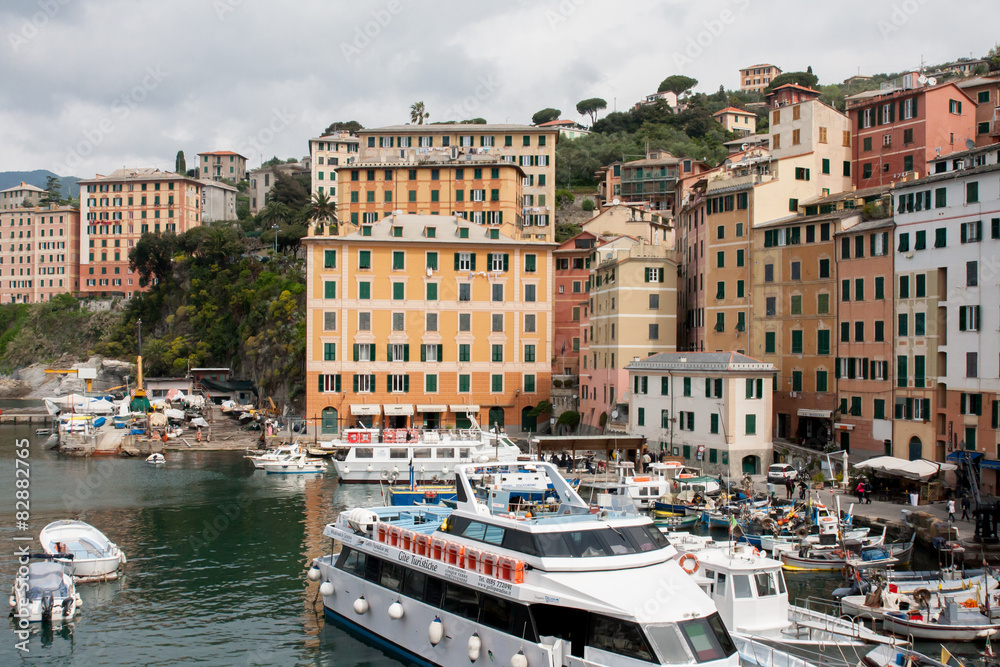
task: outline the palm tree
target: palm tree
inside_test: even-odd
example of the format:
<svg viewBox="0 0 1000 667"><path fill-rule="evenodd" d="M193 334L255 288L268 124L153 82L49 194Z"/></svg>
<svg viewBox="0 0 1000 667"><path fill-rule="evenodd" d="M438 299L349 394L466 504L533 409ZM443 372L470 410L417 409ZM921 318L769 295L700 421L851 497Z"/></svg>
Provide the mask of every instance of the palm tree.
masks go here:
<svg viewBox="0 0 1000 667"><path fill-rule="evenodd" d="M425 111L424 102L420 101L413 104L410 109L411 123L422 125L425 119L429 118L429 113Z"/></svg>
<svg viewBox="0 0 1000 667"><path fill-rule="evenodd" d="M329 222L332 227L332 233L335 235L337 231L337 220L334 206L329 197L324 193L314 193L308 207L309 218L317 223L317 230L321 232L325 223Z"/></svg>

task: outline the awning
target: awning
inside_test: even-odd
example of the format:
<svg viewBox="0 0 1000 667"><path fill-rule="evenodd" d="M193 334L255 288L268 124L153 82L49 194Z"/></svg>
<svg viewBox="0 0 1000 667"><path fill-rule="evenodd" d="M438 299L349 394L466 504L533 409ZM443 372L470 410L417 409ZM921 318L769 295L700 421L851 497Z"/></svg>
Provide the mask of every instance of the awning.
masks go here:
<svg viewBox="0 0 1000 667"><path fill-rule="evenodd" d="M958 449L947 454L946 461L958 461L968 459L973 462L975 462L984 456L984 452L973 450L966 450Z"/></svg>
<svg viewBox="0 0 1000 667"><path fill-rule="evenodd" d="M826 419L832 418L832 411L828 410L800 409L798 409L797 414L800 417L808 417Z"/></svg>
<svg viewBox="0 0 1000 667"><path fill-rule="evenodd" d="M381 412L381 407L377 404L352 404L350 407L350 411L351 415L379 415Z"/></svg>
<svg viewBox="0 0 1000 667"><path fill-rule="evenodd" d="M859 470L869 470L893 476L920 481L928 481L941 471L955 470L957 466L949 463L942 463L921 459L911 461L889 456L873 457L854 466Z"/></svg>
<svg viewBox="0 0 1000 667"><path fill-rule="evenodd" d="M384 404L383 406L385 415L390 416L410 416L414 414L414 406L411 404Z"/></svg>
<svg viewBox="0 0 1000 667"><path fill-rule="evenodd" d="M834 423L833 427L836 430L853 431L856 426L852 424L842 423Z"/></svg>
<svg viewBox="0 0 1000 667"><path fill-rule="evenodd" d="M428 413L439 413L448 411L448 405L419 405L419 403L416 407L417 412Z"/></svg>
<svg viewBox="0 0 1000 667"><path fill-rule="evenodd" d="M451 404L449 408L451 412L462 414L469 413L477 413L481 410L479 405L457 405Z"/></svg>
<svg viewBox="0 0 1000 667"><path fill-rule="evenodd" d="M979 462L980 468L995 469L1000 469L1000 461L983 459Z"/></svg>

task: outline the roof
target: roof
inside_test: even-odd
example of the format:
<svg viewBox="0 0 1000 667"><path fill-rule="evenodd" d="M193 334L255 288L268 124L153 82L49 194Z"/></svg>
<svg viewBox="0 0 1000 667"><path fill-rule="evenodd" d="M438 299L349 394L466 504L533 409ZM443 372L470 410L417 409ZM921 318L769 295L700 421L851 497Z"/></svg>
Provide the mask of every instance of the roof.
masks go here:
<svg viewBox="0 0 1000 667"><path fill-rule="evenodd" d="M754 134L724 142L722 144L727 146L732 145L742 145L743 143L754 144L767 144L769 141L769 134Z"/></svg>
<svg viewBox="0 0 1000 667"><path fill-rule="evenodd" d="M246 157L238 153L230 151L213 151L209 152L203 152L198 154L199 156L204 155L231 155L243 158L244 160L248 159Z"/></svg>
<svg viewBox="0 0 1000 667"><path fill-rule="evenodd" d="M932 174L917 180L896 183L893 187L893 191L900 190L916 186L922 186L938 182L956 179L969 176L1000 171L1000 163L996 164L988 164L977 167L954 170L937 174Z"/></svg>
<svg viewBox="0 0 1000 667"><path fill-rule="evenodd" d="M4 192L19 191L26 190L36 192L47 192L42 188L23 182L22 181L19 185L8 188L4 190L0 190L0 192Z"/></svg>
<svg viewBox="0 0 1000 667"><path fill-rule="evenodd" d="M755 113L729 106L716 112L711 115L715 116L720 115L727 113L739 114L740 115L756 116Z"/></svg>
<svg viewBox="0 0 1000 667"><path fill-rule="evenodd" d="M238 192L238 188L226 184L219 181L215 181L210 179L199 179L199 182L205 187L213 187L234 192Z"/></svg>
<svg viewBox="0 0 1000 667"><path fill-rule="evenodd" d="M659 353L642 360L633 361L625 366L626 370L668 370L691 371L742 371L773 372L777 370L772 363L757 360L737 352L677 352L673 353Z"/></svg>
<svg viewBox="0 0 1000 667"><path fill-rule="evenodd" d="M395 125L359 130L358 134L387 133L450 133L454 132L491 133L508 131L513 132L552 132L556 130L537 126L514 124L487 124L455 123L457 124Z"/></svg>
<svg viewBox="0 0 1000 667"><path fill-rule="evenodd" d="M765 67L771 67L776 68L778 67L771 64L763 63L761 64L751 65L751 66L740 68L742 72L742 70Z"/></svg>
<svg viewBox="0 0 1000 667"><path fill-rule="evenodd" d="M575 121L567 119L558 119L539 124L535 127L547 127L570 126L575 126L580 125Z"/></svg>
<svg viewBox="0 0 1000 667"><path fill-rule="evenodd" d="M824 214L809 216L798 214L785 217L757 225L754 227L774 227L791 224L812 223L838 220L853 216L860 216L862 212L858 209L843 209Z"/></svg>
<svg viewBox="0 0 1000 667"><path fill-rule="evenodd" d="M336 237L305 237L304 240L320 238L349 241L404 243L426 243L436 245L448 243L473 244L512 245L525 246L527 242L514 239L501 233L497 239L489 238L490 227L468 222L456 216L414 214L392 214L371 225L363 225L371 228L371 235L362 236L360 227L353 232ZM559 244L533 241L529 243L533 247L557 246ZM436 231L433 237L424 236L427 227L433 227ZM458 230L464 228L469 230L468 238L460 238ZM402 228L402 236L394 236L393 228Z"/></svg>
<svg viewBox="0 0 1000 667"><path fill-rule="evenodd" d="M199 383L209 392L215 391L220 392L250 391L257 395L257 389L252 380L229 380L225 381L202 378Z"/></svg>
<svg viewBox="0 0 1000 667"><path fill-rule="evenodd" d="M891 228L895 226L894 219L891 215L885 218L863 221L847 229L837 231L834 235L852 234L879 229Z"/></svg>
<svg viewBox="0 0 1000 667"><path fill-rule="evenodd" d="M332 141L351 143L356 143L361 140L356 136L348 134L344 135L340 134L328 134L330 135L325 135L315 138L310 139L310 141Z"/></svg>
<svg viewBox="0 0 1000 667"><path fill-rule="evenodd" d="M964 89L984 85L993 85L1000 84L1000 73L992 76L977 76L953 82L960 88Z"/></svg>
<svg viewBox="0 0 1000 667"><path fill-rule="evenodd" d="M674 165L678 164L683 160L680 158L671 156L671 157L652 159L648 158L625 162L622 166L625 167L636 167L662 165ZM691 159L692 162L700 162L697 160Z"/></svg>
<svg viewBox="0 0 1000 667"><path fill-rule="evenodd" d="M887 185L875 186L858 190L850 190L819 197L803 202L804 205L816 205L837 202L852 199L865 198L877 195L883 195L888 194L891 189L891 185Z"/></svg>
<svg viewBox="0 0 1000 667"><path fill-rule="evenodd" d="M809 87L803 86L793 83L788 83L773 89L769 96L777 93L777 91L785 89L796 89L816 94L817 96L822 94L821 91L818 91Z"/></svg>
<svg viewBox="0 0 1000 667"><path fill-rule="evenodd" d="M947 81L933 86L924 86L912 88L905 88L894 86L883 89L862 92L845 98L845 103L856 102L862 103L884 97L890 96L898 93L907 94L911 93L920 94L925 94L931 91L935 91L949 86L954 87L971 101L973 99L953 81ZM848 111L854 110L863 105L859 104L848 109Z"/></svg>
<svg viewBox="0 0 1000 667"><path fill-rule="evenodd" d="M199 184L201 183L196 179L191 178L172 172L163 172L156 168L124 168L118 169L107 175L97 175L92 179L83 179L78 182L86 184L103 181L124 180L181 180Z"/></svg>

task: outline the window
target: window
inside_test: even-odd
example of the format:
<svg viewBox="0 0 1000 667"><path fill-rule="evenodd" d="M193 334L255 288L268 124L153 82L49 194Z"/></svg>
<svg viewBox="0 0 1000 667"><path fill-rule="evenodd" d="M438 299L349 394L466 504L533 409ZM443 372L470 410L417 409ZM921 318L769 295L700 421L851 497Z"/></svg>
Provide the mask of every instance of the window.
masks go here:
<svg viewBox="0 0 1000 667"><path fill-rule="evenodd" d="M371 331L371 312L358 312L358 331Z"/></svg>
<svg viewBox="0 0 1000 667"><path fill-rule="evenodd" d="M429 332L438 330L438 313L425 313L425 331Z"/></svg>
<svg viewBox="0 0 1000 667"><path fill-rule="evenodd" d="M792 391L798 392L802 392L803 382L803 375L802 371L792 371Z"/></svg>
<svg viewBox="0 0 1000 667"><path fill-rule="evenodd" d="M969 306L959 306L959 331L978 331L980 326L980 306L975 305Z"/></svg>
<svg viewBox="0 0 1000 667"><path fill-rule="evenodd" d="M830 339L831 337L829 329L821 329L817 331L817 355L830 355ZM863 327L863 323L860 323Z"/></svg>
<svg viewBox="0 0 1000 667"><path fill-rule="evenodd" d="M771 354L775 353L776 347L776 332L765 332L765 353Z"/></svg>
<svg viewBox="0 0 1000 667"><path fill-rule="evenodd" d="M900 313L897 317L897 335L902 336L908 336L908 315L904 313Z"/></svg>
<svg viewBox="0 0 1000 667"><path fill-rule="evenodd" d="M817 297L817 314L827 314L830 312L829 299L830 294L818 294Z"/></svg>
<svg viewBox="0 0 1000 667"><path fill-rule="evenodd" d="M359 252L359 264L358 262L359 269L372 269L371 260L371 251L363 250Z"/></svg>
<svg viewBox="0 0 1000 667"><path fill-rule="evenodd" d="M491 392L497 393L503 391L503 374L492 374L491 377Z"/></svg>
<svg viewBox="0 0 1000 667"><path fill-rule="evenodd" d="M756 435L756 415L752 414L747 414L745 417L745 435Z"/></svg>
<svg viewBox="0 0 1000 667"><path fill-rule="evenodd" d="M915 295L918 299L926 296L926 274L915 274Z"/></svg>
<svg viewBox="0 0 1000 667"><path fill-rule="evenodd" d="M876 320L874 324L874 342L884 342L884 322L880 320Z"/></svg>
<svg viewBox="0 0 1000 667"><path fill-rule="evenodd" d="M961 101L955 100L949 100L949 113L960 115L962 114L962 105Z"/></svg>
<svg viewBox="0 0 1000 667"><path fill-rule="evenodd" d="M495 302L500 302L504 301L504 288L503 284L492 284L491 287L491 300Z"/></svg>
<svg viewBox="0 0 1000 667"><path fill-rule="evenodd" d="M524 331L530 333L536 331L536 314L525 314L524 319Z"/></svg>
<svg viewBox="0 0 1000 667"><path fill-rule="evenodd" d="M765 302L766 312L767 316L776 316L776 297L767 297Z"/></svg>
<svg viewBox="0 0 1000 667"><path fill-rule="evenodd" d="M816 370L816 392L828 392L828 376L827 371L823 370Z"/></svg>
<svg viewBox="0 0 1000 667"><path fill-rule="evenodd" d="M331 331L336 330L337 314L336 312L328 311L324 313L324 331Z"/></svg>
<svg viewBox="0 0 1000 667"><path fill-rule="evenodd" d="M801 295L792 295L791 298L791 314L796 315L802 313L802 299Z"/></svg>
<svg viewBox="0 0 1000 667"><path fill-rule="evenodd" d="M436 301L438 298L438 283L426 283L426 300L431 301Z"/></svg>
<svg viewBox="0 0 1000 667"><path fill-rule="evenodd" d="M792 344L792 354L803 354L803 330L794 330L791 332Z"/></svg>
<svg viewBox="0 0 1000 667"><path fill-rule="evenodd" d="M899 286L898 295L900 299L909 299L909 276L905 275L899 276Z"/></svg>
<svg viewBox="0 0 1000 667"><path fill-rule="evenodd" d="M973 221L962 223L960 230L960 239L961 243L970 243L982 241L982 220L978 221Z"/></svg>
<svg viewBox="0 0 1000 667"><path fill-rule="evenodd" d="M501 313L495 313L491 315L491 332L503 332L504 315Z"/></svg>
<svg viewBox="0 0 1000 667"><path fill-rule="evenodd" d="M946 228L939 228L935 230L935 248L941 248L946 247L947 241L947 232Z"/></svg>
<svg viewBox="0 0 1000 667"><path fill-rule="evenodd" d="M336 299L336 285L337 285L335 281L324 281L324 299Z"/></svg>
<svg viewBox="0 0 1000 667"><path fill-rule="evenodd" d="M405 255L404 251L393 251L392 256L392 270L405 270Z"/></svg>
<svg viewBox="0 0 1000 667"><path fill-rule="evenodd" d="M967 271L966 269L967 287L973 287L978 285L978 261L970 261L966 263Z"/></svg>
<svg viewBox="0 0 1000 667"><path fill-rule="evenodd" d="M459 313L459 331L463 332L467 332L471 331L471 313Z"/></svg>
<svg viewBox="0 0 1000 667"><path fill-rule="evenodd" d="M324 357L324 361L336 361L336 343L324 343L323 346Z"/></svg>
<svg viewBox="0 0 1000 667"><path fill-rule="evenodd" d="M438 377L436 374L425 374L425 392L431 393L436 392L438 387L437 383Z"/></svg>
<svg viewBox="0 0 1000 667"><path fill-rule="evenodd" d="M392 329L395 331L405 331L405 313L397 312L392 314Z"/></svg>

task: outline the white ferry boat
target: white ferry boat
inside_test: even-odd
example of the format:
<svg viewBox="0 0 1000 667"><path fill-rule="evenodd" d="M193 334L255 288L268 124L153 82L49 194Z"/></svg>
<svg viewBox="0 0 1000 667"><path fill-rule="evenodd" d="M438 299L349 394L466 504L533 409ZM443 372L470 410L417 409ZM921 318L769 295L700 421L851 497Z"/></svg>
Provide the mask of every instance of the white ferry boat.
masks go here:
<svg viewBox="0 0 1000 667"><path fill-rule="evenodd" d="M547 476L558 501L511 512L511 492L499 484L475 488L474 477L499 479L517 469L517 464L459 465L456 469L456 507L391 507L345 511L323 533L341 545L337 552L315 559L308 579L319 582L326 617L413 664L465 667L471 664L562 667L633 666L652 664L738 666L738 652L711 600L673 559L676 551L648 517L605 510L595 513L549 462L532 464Z"/></svg>
<svg viewBox="0 0 1000 667"><path fill-rule="evenodd" d="M473 428L447 431L407 429L371 429L367 428L345 429L341 440L333 442L333 464L340 481L355 483L377 483L384 480L409 479L411 464L415 483L440 481L447 477L462 463L482 463L492 460L503 462L525 459L518 447L506 434L483 431L473 422Z"/></svg>

